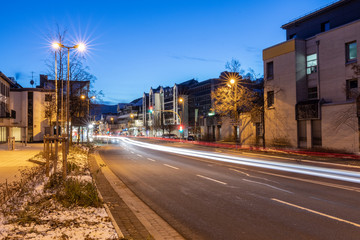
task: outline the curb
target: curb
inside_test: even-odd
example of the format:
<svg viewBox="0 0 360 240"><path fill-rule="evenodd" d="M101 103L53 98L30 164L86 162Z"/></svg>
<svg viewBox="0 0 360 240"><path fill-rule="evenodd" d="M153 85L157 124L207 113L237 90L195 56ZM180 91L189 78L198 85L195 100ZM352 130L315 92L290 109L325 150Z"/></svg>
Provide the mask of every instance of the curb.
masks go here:
<svg viewBox="0 0 360 240"><path fill-rule="evenodd" d="M124 236L121 230L115 220L109 208L105 202L104 204L104 200L103 197L98 188L96 184L94 178L93 180L96 187L97 192L99 196L99 197L103 203L103 205L112 223L119 238L124 238Z"/></svg>

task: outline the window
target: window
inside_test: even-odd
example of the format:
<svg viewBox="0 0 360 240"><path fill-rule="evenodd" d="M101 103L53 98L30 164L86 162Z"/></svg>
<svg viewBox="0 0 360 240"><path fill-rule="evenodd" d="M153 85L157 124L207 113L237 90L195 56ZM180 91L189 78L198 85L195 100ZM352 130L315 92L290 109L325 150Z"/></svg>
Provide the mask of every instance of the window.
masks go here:
<svg viewBox="0 0 360 240"><path fill-rule="evenodd" d="M268 91L267 94L267 107L273 107L274 103L274 91Z"/></svg>
<svg viewBox="0 0 360 240"><path fill-rule="evenodd" d="M312 87L314 88L308 88L308 99L317 99L317 87Z"/></svg>
<svg viewBox="0 0 360 240"><path fill-rule="evenodd" d="M351 99L355 99L357 97L358 91L358 80L356 79L352 79L350 80L346 80L346 98L347 100Z"/></svg>
<svg viewBox="0 0 360 240"><path fill-rule="evenodd" d="M317 72L317 55L316 53L314 54L309 55L306 57L307 65L307 73L308 75L313 73Z"/></svg>
<svg viewBox="0 0 360 240"><path fill-rule="evenodd" d="M267 80L269 80L273 79L273 78L274 73L273 62L269 62L268 61L266 70L267 74Z"/></svg>
<svg viewBox="0 0 360 240"><path fill-rule="evenodd" d="M321 23L321 32L324 32L330 30L330 24L328 20L327 22L325 22Z"/></svg>
<svg viewBox="0 0 360 240"><path fill-rule="evenodd" d="M296 33L293 34L292 33L289 37L289 41L291 39L295 39L296 37Z"/></svg>
<svg viewBox="0 0 360 240"><path fill-rule="evenodd" d="M357 58L357 44L355 40L354 42L346 43L346 63L356 62Z"/></svg>

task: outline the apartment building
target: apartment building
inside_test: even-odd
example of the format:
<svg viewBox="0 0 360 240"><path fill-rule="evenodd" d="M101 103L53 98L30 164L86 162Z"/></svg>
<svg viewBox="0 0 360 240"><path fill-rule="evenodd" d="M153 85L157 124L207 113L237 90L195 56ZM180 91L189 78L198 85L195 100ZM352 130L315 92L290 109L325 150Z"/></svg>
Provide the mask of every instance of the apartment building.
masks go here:
<svg viewBox="0 0 360 240"><path fill-rule="evenodd" d="M189 124L188 115L188 109L189 103L188 98L189 90L193 85L199 82L193 79L192 79L178 84L176 84L172 87L166 87L160 86L154 89L150 88L149 94L145 93L143 95L143 114L142 112L144 127L147 130L145 135L152 136L162 136L163 133L173 133L178 134L177 128L180 124L184 126L184 136L188 137L188 128ZM153 109L151 113L149 112L150 108Z"/></svg>
<svg viewBox="0 0 360 240"><path fill-rule="evenodd" d="M56 112L54 106L54 102L55 94L54 90L39 88L10 88L10 107L16 111L16 115L12 121L12 131L11 135L17 141L38 142L43 141L43 137L47 134L52 135L51 131L55 125L56 117Z"/></svg>
<svg viewBox="0 0 360 240"><path fill-rule="evenodd" d="M6 142L9 136L12 136L11 132L12 130L12 121L16 116L16 111L13 110L10 105L10 88L13 87L17 87L16 83L1 72L0 73L0 142Z"/></svg>
<svg viewBox="0 0 360 240"><path fill-rule="evenodd" d="M265 86L264 90L265 100L265 140L267 146L288 146L304 148L320 147L355 152L359 152L359 107L358 75L354 69L357 65L358 53L357 45L360 41L360 0L342 0L329 5L316 11L281 26L286 32L286 41L263 50Z"/></svg>

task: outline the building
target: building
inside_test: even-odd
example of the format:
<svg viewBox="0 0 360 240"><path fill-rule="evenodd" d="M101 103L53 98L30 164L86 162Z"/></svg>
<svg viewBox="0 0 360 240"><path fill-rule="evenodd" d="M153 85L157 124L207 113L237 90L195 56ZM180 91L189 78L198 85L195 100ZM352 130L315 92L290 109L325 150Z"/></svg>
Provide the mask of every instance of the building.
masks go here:
<svg viewBox="0 0 360 240"><path fill-rule="evenodd" d="M12 121L12 135L16 141L23 141L26 139L27 142L38 142L43 141L43 137L47 134L52 135L51 131L55 125L56 117L56 112L54 107L55 101L54 102L55 94L54 90L39 88L10 88L10 106L16 111L16 115Z"/></svg>
<svg viewBox="0 0 360 240"><path fill-rule="evenodd" d="M9 78L4 74L0 71L0 142L6 142L9 136L12 136L13 124L13 120L16 116L16 111L11 108L10 93L10 88L14 87L18 87L19 85Z"/></svg>
<svg viewBox="0 0 360 240"><path fill-rule="evenodd" d="M188 107L189 103L188 98L189 90L193 85L198 83L198 81L193 79L177 84L172 87L164 87L160 86L155 89L151 88L148 94L144 92L142 101L143 105L143 110L141 115L143 119L144 128L147 132L143 135L152 136L161 136L166 133L170 133L180 135L178 129L181 124L184 128L183 136L187 138L189 125L188 114Z"/></svg>
<svg viewBox="0 0 360 240"><path fill-rule="evenodd" d="M358 85L358 76L353 68L357 66L358 50L357 44L360 40L360 0L341 0L327 6L281 26L286 30L286 41L263 50L263 55L265 79L265 140L267 146L288 146L304 148L320 147L355 152L359 152L359 121L357 107L359 102Z"/></svg>
<svg viewBox="0 0 360 240"><path fill-rule="evenodd" d="M54 106L52 104L54 97L54 91L41 88L24 88L20 85L11 77L7 77L2 73L0 71L0 142L6 142L9 137L15 137L15 141L34 142L43 141L44 134L51 134L51 128L54 126L55 114Z"/></svg>
<svg viewBox="0 0 360 240"><path fill-rule="evenodd" d="M90 114L90 102L91 96L89 96L90 85L90 81L79 81L71 80L69 84L70 88L69 95L70 106L69 111L69 116L70 125L72 128L72 133L73 139L79 141L80 137L80 133L85 134L85 131L91 121ZM62 111L60 107L59 108L60 119L63 119L62 124L64 130L67 116L66 110L67 88L67 81L63 81L63 90L61 90L61 81L58 81L58 106L62 106L61 105L61 92L63 92L63 102L64 106ZM37 88L46 90L50 90L55 91L55 80L50 80L47 75L40 75L40 84Z"/></svg>

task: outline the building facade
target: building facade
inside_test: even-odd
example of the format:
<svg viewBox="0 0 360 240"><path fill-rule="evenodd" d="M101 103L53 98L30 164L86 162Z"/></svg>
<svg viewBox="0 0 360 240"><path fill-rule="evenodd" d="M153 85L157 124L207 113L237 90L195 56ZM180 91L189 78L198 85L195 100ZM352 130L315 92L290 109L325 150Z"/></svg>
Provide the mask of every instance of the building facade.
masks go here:
<svg viewBox="0 0 360 240"><path fill-rule="evenodd" d="M11 107L10 102L11 104L10 97L10 88L13 87L17 87L17 84L0 71L0 142L6 142L9 136L11 137L12 135L11 131L13 126L12 123L15 116L16 118L16 111L14 111Z"/></svg>
<svg viewBox="0 0 360 240"><path fill-rule="evenodd" d="M330 5L282 26L286 31L287 41L263 50L264 71L265 79L265 133L267 146L288 146L304 148L320 147L355 152L359 152L359 121L357 108L359 100L358 87L358 75L356 71L358 52L357 44L360 40L360 0L343 0Z"/></svg>

